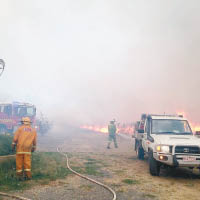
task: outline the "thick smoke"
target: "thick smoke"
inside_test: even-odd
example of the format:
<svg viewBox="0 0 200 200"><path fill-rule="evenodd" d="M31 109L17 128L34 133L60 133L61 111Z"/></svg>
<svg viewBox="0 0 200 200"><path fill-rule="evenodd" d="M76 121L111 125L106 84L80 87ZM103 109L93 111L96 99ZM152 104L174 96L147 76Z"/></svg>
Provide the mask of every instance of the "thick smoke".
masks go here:
<svg viewBox="0 0 200 200"><path fill-rule="evenodd" d="M199 71L200 33L199 22L200 16L199 9L200 5L199 1L176 0L172 1L142 1L123 0L111 1L77 1L67 0L55 1L23 0L19 2L1 0L0 4L1 8L0 17L1 32L0 37L0 55L6 62L6 69L0 81L1 100L20 101L33 103L52 120L59 124L72 124L77 125L91 123L103 124L116 117L117 121L130 122L137 120L141 113L176 113L176 111L185 111L193 121L198 122L200 117L199 94L198 90L199 82Z"/></svg>

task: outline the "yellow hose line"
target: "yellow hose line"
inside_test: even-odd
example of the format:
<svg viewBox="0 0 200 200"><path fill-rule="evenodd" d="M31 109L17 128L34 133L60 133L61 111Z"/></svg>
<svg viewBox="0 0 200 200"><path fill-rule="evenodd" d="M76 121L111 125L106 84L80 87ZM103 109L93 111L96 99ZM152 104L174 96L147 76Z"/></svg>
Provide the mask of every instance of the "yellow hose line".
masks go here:
<svg viewBox="0 0 200 200"><path fill-rule="evenodd" d="M67 161L67 167L70 171L79 176L94 183L103 187L108 190L108 191L112 193L113 197L113 199L111 200L116 200L116 194L114 190L108 186L95 180L85 176L75 171L70 167L69 162L68 155L60 151L58 147L57 150L57 151L65 156Z"/></svg>

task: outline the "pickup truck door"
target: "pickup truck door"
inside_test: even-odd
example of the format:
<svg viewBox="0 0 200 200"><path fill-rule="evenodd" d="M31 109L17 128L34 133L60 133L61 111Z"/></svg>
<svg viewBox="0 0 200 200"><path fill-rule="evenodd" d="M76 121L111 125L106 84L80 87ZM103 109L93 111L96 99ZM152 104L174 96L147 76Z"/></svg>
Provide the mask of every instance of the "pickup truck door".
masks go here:
<svg viewBox="0 0 200 200"><path fill-rule="evenodd" d="M147 118L145 123L144 132L142 143L143 149L146 151L144 152L148 152L148 149L150 142L148 139L148 135L150 134L150 119Z"/></svg>
<svg viewBox="0 0 200 200"><path fill-rule="evenodd" d="M146 151L147 147L147 119L145 122L144 128L144 132L142 140L142 145L144 150Z"/></svg>

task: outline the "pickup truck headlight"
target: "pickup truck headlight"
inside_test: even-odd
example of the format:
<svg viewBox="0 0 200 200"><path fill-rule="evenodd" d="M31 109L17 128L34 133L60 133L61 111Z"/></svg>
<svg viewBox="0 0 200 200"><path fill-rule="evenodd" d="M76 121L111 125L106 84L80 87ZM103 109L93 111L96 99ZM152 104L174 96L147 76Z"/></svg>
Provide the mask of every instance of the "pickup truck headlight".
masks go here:
<svg viewBox="0 0 200 200"><path fill-rule="evenodd" d="M159 152L166 153L170 153L170 146L166 145L157 145L156 147L156 151Z"/></svg>

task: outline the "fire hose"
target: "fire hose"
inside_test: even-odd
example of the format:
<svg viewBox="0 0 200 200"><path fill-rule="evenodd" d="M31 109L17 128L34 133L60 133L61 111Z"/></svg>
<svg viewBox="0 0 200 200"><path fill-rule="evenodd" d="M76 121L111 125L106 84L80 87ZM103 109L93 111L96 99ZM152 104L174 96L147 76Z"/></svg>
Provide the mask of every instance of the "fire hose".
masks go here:
<svg viewBox="0 0 200 200"><path fill-rule="evenodd" d="M102 183L90 178L79 173L75 171L70 167L69 162L68 155L65 153L61 152L59 148L57 148L57 151L66 157L67 163L67 167L70 171L78 176L83 178L91 182L101 186L108 190L108 191L112 193L113 197L113 199L111 200L116 200L116 194L114 190L108 186Z"/></svg>
<svg viewBox="0 0 200 200"><path fill-rule="evenodd" d="M108 191L112 193L113 197L113 199L111 200L116 200L116 194L114 190L108 186L102 183L90 178L79 173L75 171L70 167L69 162L68 155L65 153L61 152L59 148L57 148L57 151L61 154L65 156L67 161L67 168L72 172L78 176L83 178L91 182L101 186L108 190ZM30 199L19 196L9 194L1 192L0 191L0 195L13 198L21 200L32 200ZM11 157L16 156L14 155L9 155L5 156L0 156L0 158Z"/></svg>

